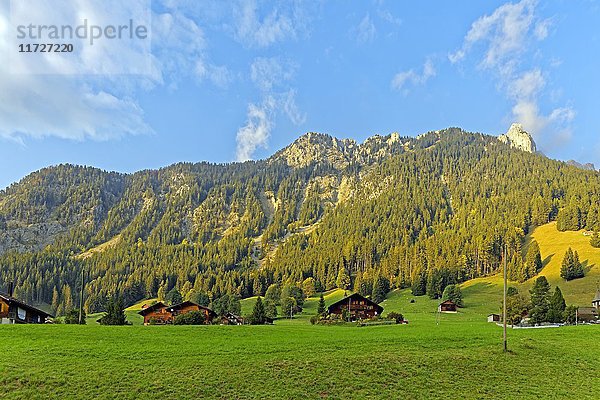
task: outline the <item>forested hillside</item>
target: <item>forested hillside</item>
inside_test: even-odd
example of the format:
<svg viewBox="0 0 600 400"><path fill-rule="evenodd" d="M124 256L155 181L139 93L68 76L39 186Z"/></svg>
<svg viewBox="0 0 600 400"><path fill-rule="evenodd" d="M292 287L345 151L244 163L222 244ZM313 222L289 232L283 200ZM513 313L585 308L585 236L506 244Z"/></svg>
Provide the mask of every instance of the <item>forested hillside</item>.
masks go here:
<svg viewBox="0 0 600 400"><path fill-rule="evenodd" d="M415 294L439 296L447 284L493 273L499 266L503 244L509 245L510 278L523 281L538 273L525 261L520 248L529 229L555 219L561 230L597 229L600 224L600 174L517 149L490 136L450 128L413 138L396 135L370 137L363 145L321 134L307 134L266 161L226 164L178 164L128 175L101 171L93 168L64 165L39 170L0 193L0 290L9 282L16 282L16 296L28 301L49 303L59 313L78 301L81 270L86 276L85 298L87 312L101 311L107 298L118 295L130 304L144 298L161 296L175 287L187 298L202 292L215 299L227 294L243 297L263 294L272 283L299 284L311 277L317 290L340 286L340 276L350 276L350 285L363 294L410 286Z"/></svg>

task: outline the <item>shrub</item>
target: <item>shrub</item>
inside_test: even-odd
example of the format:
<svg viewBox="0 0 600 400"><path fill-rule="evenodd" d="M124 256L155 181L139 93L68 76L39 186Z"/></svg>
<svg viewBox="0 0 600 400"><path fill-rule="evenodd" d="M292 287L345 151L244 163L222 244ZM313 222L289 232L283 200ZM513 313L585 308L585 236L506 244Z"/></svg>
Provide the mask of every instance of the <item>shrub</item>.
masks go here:
<svg viewBox="0 0 600 400"><path fill-rule="evenodd" d="M402 323L404 320L403 314L396 312L389 312L387 315L387 319L393 320L398 324Z"/></svg>
<svg viewBox="0 0 600 400"><path fill-rule="evenodd" d="M176 316L173 322L174 325L200 325L204 324L205 320L204 314L200 311L193 311Z"/></svg>

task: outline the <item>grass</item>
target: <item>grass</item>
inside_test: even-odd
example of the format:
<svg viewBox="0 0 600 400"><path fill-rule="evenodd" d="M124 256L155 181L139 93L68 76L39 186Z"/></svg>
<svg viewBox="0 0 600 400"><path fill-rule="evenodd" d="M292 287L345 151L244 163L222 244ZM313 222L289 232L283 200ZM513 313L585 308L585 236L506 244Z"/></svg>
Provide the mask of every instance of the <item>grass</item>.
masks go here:
<svg viewBox="0 0 600 400"><path fill-rule="evenodd" d="M402 312L410 324L359 328L352 326L311 326L308 319L317 312L318 296L306 299L303 313L291 319L278 319L274 326L139 326L141 319L137 313L144 301L125 310L135 326L106 327L95 324L98 315L89 316L88 326L68 326L0 325L0 399L63 398L175 399L184 398L224 399L368 399L391 398L464 399L487 398L595 398L593 376L600 368L600 340L600 325L528 330L509 330L509 353L502 352L500 327L486 322L486 314L499 311L502 281L498 275L462 283L465 306L455 314L437 314L438 301L411 295L409 290L394 290L382 304L387 312ZM545 263L542 272L553 285L559 284L569 303L588 305L599 277L600 251L592 248L580 232L558 233L551 223L535 230L530 237L538 240ZM566 283L559 276L561 256L569 245L577 250L588 269L586 278ZM325 293L326 304L330 304L345 296L341 289ZM243 314L250 313L257 298L242 300ZM531 282L516 285L522 290L529 289Z"/></svg>
<svg viewBox="0 0 600 400"><path fill-rule="evenodd" d="M563 327L558 329L509 331L511 353L505 354L501 351L501 328L484 322L485 316L467 308L457 314L444 314L439 321L430 309L431 301L420 298L405 310L411 324L362 328L343 326L313 326L301 317L292 321L279 321L273 326L150 326L106 327L95 325L85 327L64 325L44 326L0 326L0 399L63 398L175 399L180 398L233 399L259 399L324 398L337 399L420 398L593 398L590 376L600 369L600 342L592 338L600 335L600 326ZM402 290L393 294L387 302L402 310L408 294Z"/></svg>

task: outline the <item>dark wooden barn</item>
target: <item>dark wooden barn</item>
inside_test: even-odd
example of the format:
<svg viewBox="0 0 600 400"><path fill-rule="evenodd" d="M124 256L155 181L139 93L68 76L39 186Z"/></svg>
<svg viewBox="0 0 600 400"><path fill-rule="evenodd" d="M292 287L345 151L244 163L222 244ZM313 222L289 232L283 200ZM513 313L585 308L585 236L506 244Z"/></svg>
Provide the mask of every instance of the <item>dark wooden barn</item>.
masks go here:
<svg viewBox="0 0 600 400"><path fill-rule="evenodd" d="M167 308L167 311L171 313L173 319L177 316L183 314L194 311L199 311L203 313L207 324L210 324L217 315L214 311L209 308L197 304L190 301L186 301L184 302Z"/></svg>
<svg viewBox="0 0 600 400"><path fill-rule="evenodd" d="M244 321L242 317L236 315L230 312L227 312L226 314L221 317L221 324L224 325L243 325Z"/></svg>
<svg viewBox="0 0 600 400"><path fill-rule="evenodd" d="M3 294L0 294L0 323L5 324L16 324L31 323L42 324L50 321L53 316L46 312L35 307L29 305L11 296Z"/></svg>
<svg viewBox="0 0 600 400"><path fill-rule="evenodd" d="M383 307L358 293L355 293L333 304L328 307L328 313L335 315L342 315L345 310L348 314L350 320L369 319L382 314L383 310Z"/></svg>
<svg viewBox="0 0 600 400"><path fill-rule="evenodd" d="M438 310L439 312L443 312L452 313L457 312L457 305L451 300L447 300L439 304Z"/></svg>

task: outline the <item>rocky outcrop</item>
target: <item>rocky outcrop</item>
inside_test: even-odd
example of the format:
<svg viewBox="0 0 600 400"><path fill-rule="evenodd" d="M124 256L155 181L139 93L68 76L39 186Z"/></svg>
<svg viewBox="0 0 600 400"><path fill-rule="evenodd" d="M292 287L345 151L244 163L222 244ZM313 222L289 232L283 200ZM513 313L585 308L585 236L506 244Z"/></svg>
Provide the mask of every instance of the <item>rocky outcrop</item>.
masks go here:
<svg viewBox="0 0 600 400"><path fill-rule="evenodd" d="M283 161L291 167L305 167L315 162L327 162L337 169L342 169L354 163L369 164L379 161L394 154L398 154L404 151L403 142L409 138L402 138L396 132L386 136L375 135L366 139L364 143L360 144L351 139L338 139L326 134L310 132L302 136L291 144L270 158L269 162Z"/></svg>
<svg viewBox="0 0 600 400"><path fill-rule="evenodd" d="M595 169L595 167L593 163L587 163L583 164L578 162L574 160L570 160L566 162L569 165L574 166L581 169L585 170L589 170L594 171Z"/></svg>
<svg viewBox="0 0 600 400"><path fill-rule="evenodd" d="M513 123L506 134L501 135L497 138L501 142L526 152L533 153L537 152L536 145L531 135L523 129L522 125L518 123Z"/></svg>

